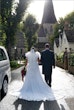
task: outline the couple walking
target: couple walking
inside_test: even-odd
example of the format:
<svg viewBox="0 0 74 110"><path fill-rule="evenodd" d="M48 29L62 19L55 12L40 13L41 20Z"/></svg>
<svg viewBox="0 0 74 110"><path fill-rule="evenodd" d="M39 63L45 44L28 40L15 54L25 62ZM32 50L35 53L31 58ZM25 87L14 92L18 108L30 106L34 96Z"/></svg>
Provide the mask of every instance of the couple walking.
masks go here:
<svg viewBox="0 0 74 110"><path fill-rule="evenodd" d="M45 46L45 50L42 51L41 56L41 58L39 53L35 51L34 47L32 47L30 51L26 53L26 62L27 66L26 64L27 71L24 82L22 87L18 92L17 90L14 94L13 92L14 95L19 97L19 98L31 101L39 101L44 100L42 101L49 100L55 100L55 98L53 94L51 87L50 89L51 85L51 81L52 77L51 79L52 73L52 64L55 68L55 63L53 51L52 53L49 49L49 45L48 42ZM40 72L38 62L41 61L43 70L43 74L45 75L45 81L43 80L41 75Z"/></svg>

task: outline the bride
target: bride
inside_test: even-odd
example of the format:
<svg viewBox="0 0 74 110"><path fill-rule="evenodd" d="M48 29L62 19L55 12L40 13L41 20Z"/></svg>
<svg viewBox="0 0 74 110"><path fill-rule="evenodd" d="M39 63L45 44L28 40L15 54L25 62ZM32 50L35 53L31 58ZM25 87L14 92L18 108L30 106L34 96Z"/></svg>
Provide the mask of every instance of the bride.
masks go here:
<svg viewBox="0 0 74 110"><path fill-rule="evenodd" d="M44 100L42 101L49 100L55 100L55 98L51 89L42 78L41 74L40 73L38 62L40 57L40 55L37 51L36 53L34 47L32 47L30 51L26 53L27 67L26 65L27 71L23 85L21 89L15 93L14 91L13 95L19 96L17 97L19 98L30 101L39 101Z"/></svg>

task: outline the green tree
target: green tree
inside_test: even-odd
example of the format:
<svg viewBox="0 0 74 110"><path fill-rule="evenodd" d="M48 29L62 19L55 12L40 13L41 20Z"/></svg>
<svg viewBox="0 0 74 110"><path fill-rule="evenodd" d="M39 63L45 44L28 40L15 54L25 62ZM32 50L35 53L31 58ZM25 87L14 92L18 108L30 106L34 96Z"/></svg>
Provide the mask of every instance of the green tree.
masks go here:
<svg viewBox="0 0 74 110"><path fill-rule="evenodd" d="M5 32L6 36L6 46L10 59L11 57L11 48L14 44L15 39L14 36L15 32L17 31L17 27L21 20L22 20L22 16L23 17L25 12L27 8L29 3L30 3L30 0L19 0L19 2L18 3L14 3L14 0L1 0L1 17L2 21L3 31Z"/></svg>
<svg viewBox="0 0 74 110"><path fill-rule="evenodd" d="M54 38L58 37L59 35L59 33L63 32L63 31L66 21L68 24L69 29L74 29L74 11L70 13L63 18L60 18L56 24L54 26L54 35L53 33Z"/></svg>
<svg viewBox="0 0 74 110"><path fill-rule="evenodd" d="M62 18L60 18L58 22L54 24L54 33L53 34L54 38L57 38L59 35L59 33L63 32L64 26L64 19Z"/></svg>
<svg viewBox="0 0 74 110"><path fill-rule="evenodd" d="M36 40L37 36L35 34L39 26L39 25L36 21L35 17L33 15L29 14L26 19L23 23L23 32L25 33L28 45L28 50L30 50L31 46L35 44L36 42Z"/></svg>
<svg viewBox="0 0 74 110"><path fill-rule="evenodd" d="M69 14L67 15L66 16L64 20L68 22L69 24L69 28L74 29L74 11Z"/></svg>
<svg viewBox="0 0 74 110"><path fill-rule="evenodd" d="M0 45L5 45L5 42L6 36L4 32L2 23L1 20L2 22L1 17L0 15Z"/></svg>
<svg viewBox="0 0 74 110"><path fill-rule="evenodd" d="M65 20L61 17L58 21L58 26L61 31L63 31L64 27Z"/></svg>
<svg viewBox="0 0 74 110"><path fill-rule="evenodd" d="M59 37L59 34L62 35L62 33L67 22L67 25L69 29L73 29L74 31L74 11L70 13L63 18L62 17L55 23L53 29L54 27L54 32L53 33L49 38L50 43L52 47L50 48L52 48L54 43L54 39Z"/></svg>

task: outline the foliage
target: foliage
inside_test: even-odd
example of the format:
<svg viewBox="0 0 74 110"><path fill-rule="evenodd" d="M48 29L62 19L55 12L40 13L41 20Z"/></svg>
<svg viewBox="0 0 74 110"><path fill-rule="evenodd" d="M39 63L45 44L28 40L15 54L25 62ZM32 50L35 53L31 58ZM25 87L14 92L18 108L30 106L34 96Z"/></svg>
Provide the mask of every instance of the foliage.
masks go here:
<svg viewBox="0 0 74 110"><path fill-rule="evenodd" d="M4 45L5 43L5 39L6 37L4 32L3 31L3 26L1 20L2 22L1 15L0 17L0 45Z"/></svg>
<svg viewBox="0 0 74 110"><path fill-rule="evenodd" d="M62 63L63 63L63 53L61 53L56 57L58 59L56 60Z"/></svg>
<svg viewBox="0 0 74 110"><path fill-rule="evenodd" d="M61 17L58 22L59 29L62 31L63 31L65 22L65 21L66 20Z"/></svg>
<svg viewBox="0 0 74 110"><path fill-rule="evenodd" d="M74 66L74 52L72 55L71 53L69 60L69 64L70 66Z"/></svg>
<svg viewBox="0 0 74 110"><path fill-rule="evenodd" d="M52 34L51 37L50 35L48 39L50 44L50 49L53 50L54 38L54 36Z"/></svg>
<svg viewBox="0 0 74 110"><path fill-rule="evenodd" d="M74 53L72 53L73 54L70 54L69 58L68 61L69 59L69 64L70 66L74 66ZM60 55L56 57L58 59L56 60L62 63L63 63L63 53L60 54Z"/></svg>
<svg viewBox="0 0 74 110"><path fill-rule="evenodd" d="M16 61L10 61L10 63L11 69L15 69L20 67L21 65L22 67L22 64L18 64L18 62Z"/></svg>
<svg viewBox="0 0 74 110"><path fill-rule="evenodd" d="M24 44L25 52L29 51L28 50L28 45L27 40L24 32L24 37L25 41Z"/></svg>
<svg viewBox="0 0 74 110"><path fill-rule="evenodd" d="M56 38L59 36L59 31L58 33L59 27L58 23L55 23L54 26L54 30L53 37Z"/></svg>
<svg viewBox="0 0 74 110"><path fill-rule="evenodd" d="M64 26L64 19L62 18L60 18L58 22L54 24L54 35L53 33L54 38L57 38L59 35L60 34L63 32Z"/></svg>
<svg viewBox="0 0 74 110"><path fill-rule="evenodd" d="M54 35L53 33L54 38L57 38L59 35L60 34L62 33L66 22L68 23L68 27L71 29L74 29L74 11L65 16L65 18L60 18L56 24L55 22L54 29Z"/></svg>
<svg viewBox="0 0 74 110"><path fill-rule="evenodd" d="M15 3L14 4L14 0L1 0L1 17L3 29L3 31L6 35L6 47L8 51L9 57L11 53L11 48L14 44L15 39L14 37L16 30L17 32L17 27L20 22L21 21L24 14L27 8L30 1L31 0L19 0L18 4L17 2Z"/></svg>
<svg viewBox="0 0 74 110"><path fill-rule="evenodd" d="M69 28L74 29L74 10L73 12L67 15L66 14L65 21L67 21L69 24Z"/></svg>
<svg viewBox="0 0 74 110"><path fill-rule="evenodd" d="M34 45L35 46L37 42L37 36L38 38L37 34L34 34L32 38L32 45Z"/></svg>
<svg viewBox="0 0 74 110"><path fill-rule="evenodd" d="M35 34L39 26L39 25L36 21L35 17L33 15L29 14L26 19L23 23L23 32L25 33L28 45L28 51L31 47L31 46L35 44L36 42L36 35Z"/></svg>

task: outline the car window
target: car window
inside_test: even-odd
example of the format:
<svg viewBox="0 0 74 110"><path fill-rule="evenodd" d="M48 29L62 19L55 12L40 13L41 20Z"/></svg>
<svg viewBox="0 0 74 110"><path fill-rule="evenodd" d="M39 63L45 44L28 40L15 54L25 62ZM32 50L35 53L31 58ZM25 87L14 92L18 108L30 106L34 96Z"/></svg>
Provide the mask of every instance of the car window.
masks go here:
<svg viewBox="0 0 74 110"><path fill-rule="evenodd" d="M0 49L0 61L8 59L7 58L5 52L4 53L3 49Z"/></svg>

